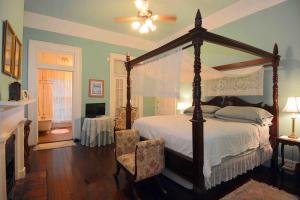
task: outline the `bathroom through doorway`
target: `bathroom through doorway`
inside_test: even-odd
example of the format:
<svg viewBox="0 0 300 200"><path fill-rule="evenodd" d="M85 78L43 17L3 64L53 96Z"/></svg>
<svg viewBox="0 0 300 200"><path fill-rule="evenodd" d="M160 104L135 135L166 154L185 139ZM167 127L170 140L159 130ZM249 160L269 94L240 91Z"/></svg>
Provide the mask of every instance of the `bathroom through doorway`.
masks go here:
<svg viewBox="0 0 300 200"><path fill-rule="evenodd" d="M72 135L72 72L67 71L63 71L44 69L39 69L38 72L38 143L46 143L62 141L70 140L73 138Z"/></svg>

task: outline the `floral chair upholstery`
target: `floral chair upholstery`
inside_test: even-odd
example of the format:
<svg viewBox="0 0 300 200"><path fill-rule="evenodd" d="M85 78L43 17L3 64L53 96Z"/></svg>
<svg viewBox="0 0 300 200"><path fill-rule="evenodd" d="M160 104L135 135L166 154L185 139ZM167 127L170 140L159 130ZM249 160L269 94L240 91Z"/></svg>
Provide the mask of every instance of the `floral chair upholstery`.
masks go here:
<svg viewBox="0 0 300 200"><path fill-rule="evenodd" d="M126 128L126 107L120 107L122 108L117 108L116 111L115 128L115 130L125 130ZM131 112L132 112L131 115L131 124L133 124L134 120L136 120L138 117L138 111L137 107L132 107Z"/></svg>
<svg viewBox="0 0 300 200"><path fill-rule="evenodd" d="M139 134L138 130L131 129L129 130L116 131L115 136L116 141L115 156L116 154L117 170L115 175L116 179L120 171L120 167L124 169L130 177L133 182L137 182L143 180L147 178L154 177L160 174L165 167L164 156L164 141L161 139L151 140L139 141Z"/></svg>

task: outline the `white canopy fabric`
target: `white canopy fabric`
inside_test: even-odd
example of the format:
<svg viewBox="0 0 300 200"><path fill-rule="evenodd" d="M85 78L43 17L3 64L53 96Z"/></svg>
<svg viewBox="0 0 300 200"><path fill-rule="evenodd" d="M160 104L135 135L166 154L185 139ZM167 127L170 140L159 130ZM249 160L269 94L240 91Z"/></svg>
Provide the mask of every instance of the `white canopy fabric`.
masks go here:
<svg viewBox="0 0 300 200"><path fill-rule="evenodd" d="M183 52L180 48L169 52L165 55L158 57L146 62L135 68L132 72L132 94L137 96L160 97L164 97L179 98L180 94L179 88L181 82L187 82L192 83L194 76L194 57L186 52ZM252 67L242 69L226 71L221 71L202 65L201 77L203 82L202 86L203 96L226 96L224 95L232 96L257 95L263 95L263 86L264 70L262 66Z"/></svg>
<svg viewBox="0 0 300 200"><path fill-rule="evenodd" d="M179 98L180 74L181 64L182 60L181 58L182 52L180 49L174 51L168 52L168 54L160 57L156 59L151 60L140 65L132 70L132 93L134 96L157 97L164 97Z"/></svg>

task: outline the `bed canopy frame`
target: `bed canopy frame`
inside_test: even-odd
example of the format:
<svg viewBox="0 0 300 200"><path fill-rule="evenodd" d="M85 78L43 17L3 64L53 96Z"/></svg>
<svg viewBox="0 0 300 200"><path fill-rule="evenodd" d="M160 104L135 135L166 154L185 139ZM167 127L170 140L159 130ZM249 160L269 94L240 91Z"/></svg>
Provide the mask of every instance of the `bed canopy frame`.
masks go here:
<svg viewBox="0 0 300 200"><path fill-rule="evenodd" d="M266 109L274 115L273 124L270 129L270 140L272 147L275 147L275 142L278 135L278 118L279 114L278 103L278 68L280 57L278 54L278 45L275 43L272 53L266 51L238 41L231 39L209 32L202 27L202 19L199 8L195 18L195 27L187 33L180 37L160 47L130 61L130 56L127 54L125 65L127 73L127 93L126 116L126 128L131 129L131 105L130 101L131 97L131 87L130 74L132 69L142 62L148 59L191 42L191 44L183 48L184 49L193 46L194 48L194 68L193 91L193 103L195 107L191 121L192 125L193 160L192 159L166 148L166 165L179 174L193 183L193 188L196 193L202 193L205 189L205 184L203 172L204 152L204 140L203 136L205 119L204 120L201 108L201 68L200 49L204 41L218 45L223 46L241 51L260 57L259 59L252 60L236 63L213 67L218 70L228 70L244 68L258 65L271 66L273 70L273 105L271 106L261 104L263 103L255 104L248 103L236 97L226 97L223 103L229 105L252 106L261 107ZM207 104L216 104L221 103L222 99L217 97L206 103ZM272 157L276 159L276 155Z"/></svg>

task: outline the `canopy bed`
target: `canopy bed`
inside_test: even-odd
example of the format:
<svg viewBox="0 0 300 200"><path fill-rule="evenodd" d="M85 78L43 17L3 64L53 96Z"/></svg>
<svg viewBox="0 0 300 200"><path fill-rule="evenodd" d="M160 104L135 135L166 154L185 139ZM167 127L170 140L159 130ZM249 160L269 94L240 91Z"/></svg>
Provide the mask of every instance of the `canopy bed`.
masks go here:
<svg viewBox="0 0 300 200"><path fill-rule="evenodd" d="M274 148L276 138L278 134L278 67L280 59L277 44L274 44L273 53L268 52L258 48L209 32L202 27L202 19L199 9L195 19L195 28L184 35L158 48L132 60L127 56L125 65L127 72L127 93L126 116L126 128L131 129L131 106L130 102L131 96L131 70L144 61L191 42L193 43L183 48L194 47L194 56L193 69L194 73L193 82L193 102L194 108L191 121L192 125L191 130L192 133L191 144L187 143L190 147L186 152L175 147L168 147L166 144L165 151L166 167L179 175L192 182L194 191L200 193L207 188L211 188L206 185L204 172L207 165L205 157L204 146L204 134L206 130L204 124L212 123L211 119L207 120L204 119L201 105L211 105L223 107L228 106L247 106L265 109L273 115L272 121L272 125L265 130L269 133L268 137L270 141L270 145ZM222 71L237 69L243 69L254 66L261 65L265 67L271 66L273 70L273 105L269 106L262 103L253 104L242 100L237 97L216 97L206 102L200 102L203 92L201 88L202 76L201 70L202 70L200 55L200 49L204 41L249 53L256 56L261 57L258 59L214 67L213 68L217 70ZM166 122L171 119L160 118L160 124ZM151 124L155 127L159 122L155 121L147 123ZM235 127L240 124L231 124L230 126ZM224 124L219 124L219 126L224 127ZM176 120L183 120L174 118L176 125ZM172 135L173 139L176 135ZM251 129L254 127L248 127ZM212 142L210 145L214 145ZM207 150L205 146L205 151ZM212 171L217 169L212 169Z"/></svg>

